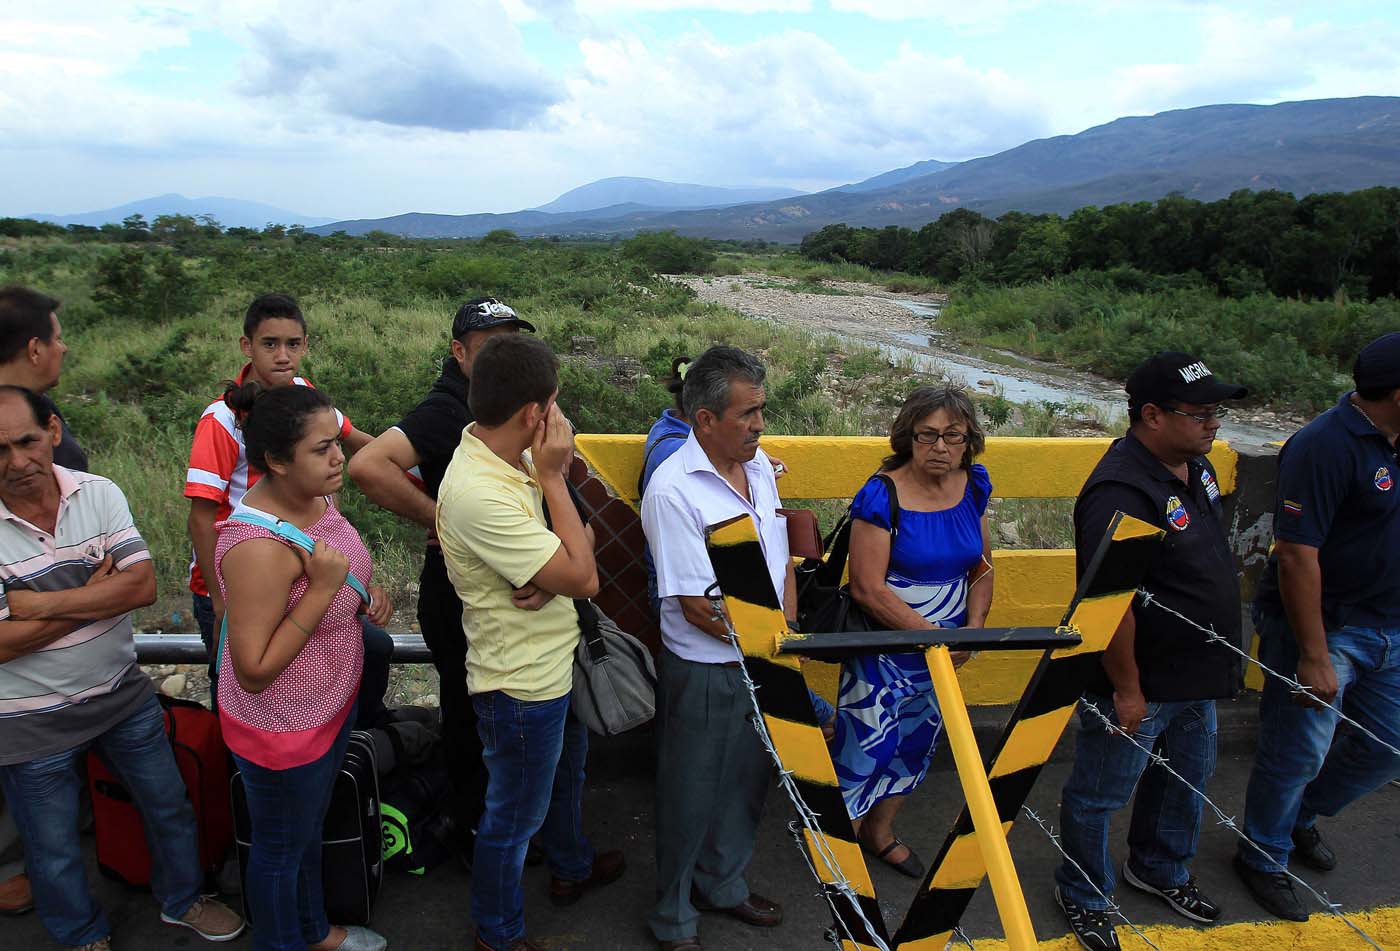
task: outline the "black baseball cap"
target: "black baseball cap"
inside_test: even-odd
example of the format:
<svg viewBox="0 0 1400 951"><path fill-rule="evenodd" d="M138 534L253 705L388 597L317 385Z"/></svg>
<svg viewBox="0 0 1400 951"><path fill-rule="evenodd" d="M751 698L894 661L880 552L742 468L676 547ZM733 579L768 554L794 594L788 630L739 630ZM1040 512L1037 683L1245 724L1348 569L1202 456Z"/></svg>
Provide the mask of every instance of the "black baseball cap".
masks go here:
<svg viewBox="0 0 1400 951"><path fill-rule="evenodd" d="M494 298L477 298L463 304L456 313L452 327L452 338L459 339L469 332L490 329L503 326L515 326L522 330L533 333L537 330L532 324L518 317L514 309Z"/></svg>
<svg viewBox="0 0 1400 951"><path fill-rule="evenodd" d="M1176 351L1164 351L1153 355L1137 367L1129 377L1125 385L1131 407L1138 407L1150 403L1157 405L1176 403L1207 405L1244 398L1248 392L1247 387L1218 381L1203 361L1194 356Z"/></svg>
<svg viewBox="0 0 1400 951"><path fill-rule="evenodd" d="M1364 347L1356 359L1353 370L1353 377L1358 390L1388 390L1400 387L1400 332L1392 332L1381 336Z"/></svg>

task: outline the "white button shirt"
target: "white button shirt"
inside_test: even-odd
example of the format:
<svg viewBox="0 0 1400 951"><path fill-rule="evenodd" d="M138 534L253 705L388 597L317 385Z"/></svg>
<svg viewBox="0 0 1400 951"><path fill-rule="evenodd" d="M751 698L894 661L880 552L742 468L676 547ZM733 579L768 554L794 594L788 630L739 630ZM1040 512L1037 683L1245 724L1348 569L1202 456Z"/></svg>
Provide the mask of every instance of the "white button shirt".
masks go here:
<svg viewBox="0 0 1400 951"><path fill-rule="evenodd" d="M790 560L785 518L776 512L781 505L772 465L761 449L745 466L752 500L744 498L719 474L691 432L682 446L659 466L649 481L642 504L642 523L654 561L661 604L660 624L664 646L683 659L701 663L727 663L739 659L733 647L686 622L678 597L703 596L716 580L706 547L705 527L745 514L754 521L773 586L781 604Z"/></svg>

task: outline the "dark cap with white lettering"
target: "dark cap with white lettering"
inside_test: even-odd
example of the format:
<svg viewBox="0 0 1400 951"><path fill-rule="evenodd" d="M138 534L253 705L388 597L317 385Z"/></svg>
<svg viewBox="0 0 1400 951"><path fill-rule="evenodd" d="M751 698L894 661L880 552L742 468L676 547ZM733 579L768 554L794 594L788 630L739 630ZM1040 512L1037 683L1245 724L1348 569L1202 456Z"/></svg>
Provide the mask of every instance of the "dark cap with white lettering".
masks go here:
<svg viewBox="0 0 1400 951"><path fill-rule="evenodd" d="M1125 385L1129 398L1129 407L1138 407L1150 403L1157 405L1177 404L1212 405L1224 401L1244 398L1248 392L1246 387L1218 381L1203 361L1184 352L1165 351L1153 355L1137 367L1129 377Z"/></svg>

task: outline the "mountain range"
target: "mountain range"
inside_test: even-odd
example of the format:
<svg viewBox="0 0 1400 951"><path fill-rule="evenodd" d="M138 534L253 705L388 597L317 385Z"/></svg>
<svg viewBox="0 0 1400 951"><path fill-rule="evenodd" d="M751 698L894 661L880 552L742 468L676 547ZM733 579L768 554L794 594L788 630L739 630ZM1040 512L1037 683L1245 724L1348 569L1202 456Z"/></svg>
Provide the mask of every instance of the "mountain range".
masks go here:
<svg viewBox="0 0 1400 951"><path fill-rule="evenodd" d="M1400 185L1400 98L1374 96L1259 105L1214 105L1119 119L1075 134L1035 140L997 154L954 164L932 160L818 193L706 208L658 208L632 199L605 207L558 212L540 209L507 214L447 215L412 213L385 218L342 221L312 229L324 235L340 230L359 235L375 228L411 237L476 237L496 229L511 229L522 235L623 236L646 230L671 230L694 236L791 242L828 224L917 227L958 206L995 216L1010 210L1065 214L1081 206L1156 199L1174 192L1209 202L1239 189L1280 189L1301 196L1315 192L1348 191L1378 185Z"/></svg>
<svg viewBox="0 0 1400 951"><path fill-rule="evenodd" d="M627 205L654 208L679 209L730 206L743 203L768 201L801 195L800 191L788 188L753 188L741 189L668 182L645 178L614 177L599 180L568 191L556 199L532 210L549 213L570 213Z"/></svg>
<svg viewBox="0 0 1400 951"><path fill-rule="evenodd" d="M193 198L171 193L135 201L103 210L68 215L32 214L23 217L65 225L73 224L95 226L111 223L118 224L131 215L141 215L149 222L162 215L183 215L193 217L209 215L225 227L245 227L261 229L270 223L289 225L299 224L310 227L334 222L334 218L308 216L254 201L213 196Z"/></svg>

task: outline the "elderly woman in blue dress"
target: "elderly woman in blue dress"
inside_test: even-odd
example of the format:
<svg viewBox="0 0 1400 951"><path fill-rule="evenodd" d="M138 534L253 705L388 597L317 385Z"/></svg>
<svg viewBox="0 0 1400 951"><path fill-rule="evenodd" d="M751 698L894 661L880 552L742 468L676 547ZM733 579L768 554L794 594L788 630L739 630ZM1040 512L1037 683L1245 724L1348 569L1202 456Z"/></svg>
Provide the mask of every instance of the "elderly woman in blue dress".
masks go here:
<svg viewBox="0 0 1400 951"><path fill-rule="evenodd" d="M987 504L992 488L985 466L973 462L986 443L971 400L963 388L926 386L912 392L891 427L891 452L880 471L895 487L897 515L892 527L890 492L884 479L873 476L853 499L849 563L851 596L871 617L890 629L982 627L993 596ZM892 824L905 798L925 777L942 725L925 658L921 653L865 655L845 662L842 669L833 756L845 801L863 848L906 875L923 877L921 860L895 834ZM967 653L953 653L954 664L966 662Z"/></svg>

